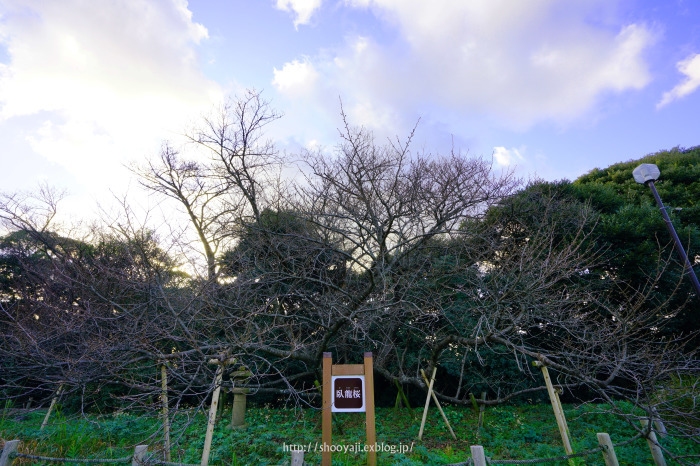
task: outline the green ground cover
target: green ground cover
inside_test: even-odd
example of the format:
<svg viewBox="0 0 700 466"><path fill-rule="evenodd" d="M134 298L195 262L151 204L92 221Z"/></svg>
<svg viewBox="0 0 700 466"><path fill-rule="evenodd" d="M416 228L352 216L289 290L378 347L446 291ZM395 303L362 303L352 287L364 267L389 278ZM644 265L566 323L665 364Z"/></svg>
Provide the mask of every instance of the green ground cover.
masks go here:
<svg viewBox="0 0 700 466"><path fill-rule="evenodd" d="M410 449L404 453L385 451L378 454L378 464L421 465L438 465L467 461L470 445L483 444L487 455L495 459L524 459L559 456L564 453L550 404L489 407L485 412L485 427L478 431L477 424L478 414L466 407L447 407L446 412L459 440L452 439L437 410L431 406L422 442L417 440L422 410L377 408L377 441L389 447ZM123 457L132 454L134 445L147 443L155 453L162 445L159 419L150 416L121 413L83 418L69 417L59 410L52 417L50 425L43 431L39 430L45 411L24 414L5 410L0 417L0 437L4 440L17 438L23 442L19 452L47 456L81 458ZM301 444L312 450L305 455L306 461L317 465L320 461L320 452L316 451L321 440L319 414L316 410L283 409L251 406L247 413L248 429L231 431L227 429L229 412L224 412L215 429L210 464L271 465L289 462L291 455L285 451L285 446ZM634 435L633 429L621 419L599 412L601 407L564 405L575 452L597 447L596 432L608 432L614 442L620 442ZM205 416L200 412L180 412L173 420L172 460L199 464L204 440ZM353 446L364 442L364 414L343 414L338 416L333 435L333 445ZM616 450L621 465L638 465L651 464L651 456L645 441L641 439ZM696 443L674 439L672 435L663 440L663 444L676 453L700 454L700 447ZM365 455L349 451L332 455L334 464L352 465L365 463ZM601 454L576 460L576 465L603 465ZM15 464L38 464L34 462L16 460Z"/></svg>

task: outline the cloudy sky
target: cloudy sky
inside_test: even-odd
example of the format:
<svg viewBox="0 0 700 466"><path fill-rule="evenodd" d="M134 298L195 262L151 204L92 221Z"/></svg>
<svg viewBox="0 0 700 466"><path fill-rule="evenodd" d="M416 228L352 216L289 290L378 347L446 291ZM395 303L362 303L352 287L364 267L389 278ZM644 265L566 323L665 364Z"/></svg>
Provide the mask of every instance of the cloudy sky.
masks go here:
<svg viewBox="0 0 700 466"><path fill-rule="evenodd" d="M340 100L352 123L369 127L380 137L405 136L420 118L414 149L435 152L446 151L453 147L477 156L492 157L496 166L512 166L520 175L572 179L593 169L676 146L690 147L700 143L700 2L691 0L198 0L0 0L0 191L30 190L43 181L73 193L73 207L138 188L124 165L156 155L163 139L175 139L212 105L247 88L259 89L284 116L269 129L280 149L294 154L304 147L332 147L337 140Z"/></svg>

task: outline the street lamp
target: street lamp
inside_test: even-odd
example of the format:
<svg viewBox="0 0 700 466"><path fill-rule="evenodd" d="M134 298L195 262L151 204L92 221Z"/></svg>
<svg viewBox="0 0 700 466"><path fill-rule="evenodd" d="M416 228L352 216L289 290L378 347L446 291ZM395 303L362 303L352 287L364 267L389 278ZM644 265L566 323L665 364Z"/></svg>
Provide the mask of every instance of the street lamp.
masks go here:
<svg viewBox="0 0 700 466"><path fill-rule="evenodd" d="M665 221L667 228L675 243L676 249L684 265L688 272L696 292L696 297L700 300L700 283L691 265L684 249L679 239L653 182L659 179L660 171L656 165L652 164L642 164L633 170L633 176L636 182L640 184L645 184L649 186Z"/></svg>

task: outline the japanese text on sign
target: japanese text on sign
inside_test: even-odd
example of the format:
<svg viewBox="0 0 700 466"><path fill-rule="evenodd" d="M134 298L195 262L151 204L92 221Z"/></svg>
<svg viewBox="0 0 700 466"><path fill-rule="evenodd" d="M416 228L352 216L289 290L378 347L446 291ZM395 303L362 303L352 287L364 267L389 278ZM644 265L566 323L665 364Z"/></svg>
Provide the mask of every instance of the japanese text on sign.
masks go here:
<svg viewBox="0 0 700 466"><path fill-rule="evenodd" d="M365 412L364 391L364 376L335 376L332 378L333 394L332 412Z"/></svg>

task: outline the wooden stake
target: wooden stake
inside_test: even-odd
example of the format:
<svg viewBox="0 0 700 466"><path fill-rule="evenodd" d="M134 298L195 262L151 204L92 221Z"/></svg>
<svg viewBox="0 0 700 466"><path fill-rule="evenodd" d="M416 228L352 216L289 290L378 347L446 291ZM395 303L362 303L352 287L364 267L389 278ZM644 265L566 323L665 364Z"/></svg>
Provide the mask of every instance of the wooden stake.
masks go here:
<svg viewBox="0 0 700 466"><path fill-rule="evenodd" d="M170 431L169 412L167 390L167 378L166 365L165 363L161 365L161 377L162 393L161 397L162 405L163 425L164 435L164 456L166 462L170 462L171 460Z"/></svg>
<svg viewBox="0 0 700 466"><path fill-rule="evenodd" d="M41 425L40 430L41 432L45 428L48 423L51 413L55 405L63 390L64 384L61 382L50 404L49 408Z"/></svg>
<svg viewBox="0 0 700 466"><path fill-rule="evenodd" d="M200 466L208 466L208 462L209 458L214 427L215 426L218 403L224 367L224 363L219 362L216 372L214 381L215 387L212 398L205 437L205 441Z"/></svg>
<svg viewBox="0 0 700 466"><path fill-rule="evenodd" d="M438 400L434 392L431 392L432 397L447 426L453 438L456 440L457 438ZM426 384L428 384L428 380L425 372L421 368L421 373L422 377Z"/></svg>
<svg viewBox="0 0 700 466"><path fill-rule="evenodd" d="M533 365L541 368L544 378L557 423L563 443L566 454L571 455L573 451L569 441L567 430L568 430L563 412L558 402L558 397L553 387L548 371L547 367L538 361L534 361Z"/></svg>
<svg viewBox="0 0 700 466"><path fill-rule="evenodd" d="M558 409L560 414L560 416L564 423L564 426L566 430L568 436L572 436L571 435L564 413L562 404L560 400L559 395L561 390L559 389L554 391Z"/></svg>
<svg viewBox="0 0 700 466"><path fill-rule="evenodd" d="M436 372L437 367L435 366L433 370L429 384L427 397L426 400L423 415L419 432L419 440L421 440L423 433L425 424L427 417L428 409L431 397L432 389L434 383Z"/></svg>
<svg viewBox="0 0 700 466"><path fill-rule="evenodd" d="M600 445L603 449L602 452L605 463L606 466L619 466L615 451L609 435L608 433L597 433L597 437Z"/></svg>
<svg viewBox="0 0 700 466"><path fill-rule="evenodd" d="M470 392L469 394L472 405L475 413L479 412L479 407L473 394L473 393Z"/></svg>
<svg viewBox="0 0 700 466"><path fill-rule="evenodd" d="M478 428L480 429L483 427L483 423L485 410L485 405L483 402L479 407L479 409ZM484 401L486 400L486 393L484 390L481 395L481 400Z"/></svg>
<svg viewBox="0 0 700 466"><path fill-rule="evenodd" d="M650 430L649 435L646 440L651 451L652 457L656 466L667 466L661 449L659 446L658 441L655 434L653 430ZM648 427L648 420L646 419L639 420L645 429Z"/></svg>

